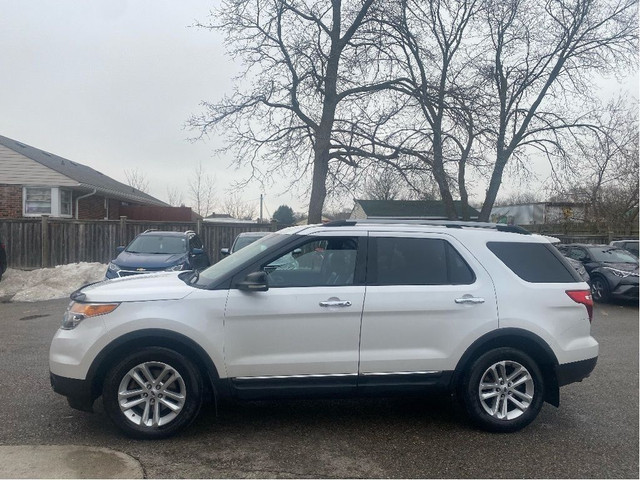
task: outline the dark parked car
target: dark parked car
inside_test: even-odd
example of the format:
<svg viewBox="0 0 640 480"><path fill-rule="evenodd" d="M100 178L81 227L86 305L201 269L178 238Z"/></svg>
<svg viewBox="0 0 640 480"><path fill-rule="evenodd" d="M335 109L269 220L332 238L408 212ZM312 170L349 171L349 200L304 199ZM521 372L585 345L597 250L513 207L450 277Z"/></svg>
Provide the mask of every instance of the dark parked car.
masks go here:
<svg viewBox="0 0 640 480"><path fill-rule="evenodd" d="M571 265L578 273L583 280L590 285L591 285L591 283L590 276L586 270L586 269L583 264L579 261L569 257L565 257L566 259Z"/></svg>
<svg viewBox="0 0 640 480"><path fill-rule="evenodd" d="M633 254L637 257L639 256L639 240L635 239L627 239L625 240L619 240L611 242L610 245L619 248L626 250Z"/></svg>
<svg viewBox="0 0 640 480"><path fill-rule="evenodd" d="M591 279L591 288L593 299L599 302L605 302L613 298L638 300L639 283L638 258L625 250L606 245L569 244L556 247L566 256L582 263L589 274Z"/></svg>
<svg viewBox="0 0 640 480"><path fill-rule="evenodd" d="M7 268L7 261L5 245L0 238L0 281L2 277Z"/></svg>
<svg viewBox="0 0 640 480"><path fill-rule="evenodd" d="M163 271L200 270L210 266L210 261L199 236L194 231L179 232L149 230L137 236L127 247L117 247L118 256L109 263L106 275L106 279Z"/></svg>
<svg viewBox="0 0 640 480"><path fill-rule="evenodd" d="M241 249L263 237L273 232L259 231L256 232L244 232L239 234L235 239L231 247L232 248L222 248L220 253L224 256L231 254Z"/></svg>

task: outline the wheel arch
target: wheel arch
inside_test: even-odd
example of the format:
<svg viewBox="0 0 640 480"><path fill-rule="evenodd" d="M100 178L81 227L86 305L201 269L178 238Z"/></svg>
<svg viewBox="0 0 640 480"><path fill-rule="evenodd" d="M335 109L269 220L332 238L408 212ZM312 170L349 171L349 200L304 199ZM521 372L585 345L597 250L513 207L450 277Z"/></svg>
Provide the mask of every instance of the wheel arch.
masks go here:
<svg viewBox="0 0 640 480"><path fill-rule="evenodd" d="M504 328L487 333L475 341L465 352L457 363L452 380L452 387L457 390L461 383L468 368L472 362L487 351L502 347L510 347L523 351L533 359L538 365L543 374L545 390L545 401L555 406L559 406L559 389L556 372L558 361L556 356L550 346L540 337L526 330L515 328Z"/></svg>
<svg viewBox="0 0 640 480"><path fill-rule="evenodd" d="M90 366L87 376L91 383L91 391L93 399L99 397L102 393L103 384L109 368L113 366L122 355L140 348L152 346L169 348L183 355L193 362L202 375L205 386L205 391L210 394L216 394L218 385L220 384L218 371L213 361L203 348L193 340L181 334L172 331L161 329L142 329L127 334L112 341L99 353Z"/></svg>

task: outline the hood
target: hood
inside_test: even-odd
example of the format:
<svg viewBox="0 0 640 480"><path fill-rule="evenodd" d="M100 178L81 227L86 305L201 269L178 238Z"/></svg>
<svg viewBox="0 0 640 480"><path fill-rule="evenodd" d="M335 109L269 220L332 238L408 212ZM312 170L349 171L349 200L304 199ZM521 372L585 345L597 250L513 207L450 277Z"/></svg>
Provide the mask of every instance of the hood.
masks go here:
<svg viewBox="0 0 640 480"><path fill-rule="evenodd" d="M187 286L178 276L182 272L160 272L162 273L149 274L127 277L99 282L82 288L80 292L86 295L82 302L98 302L102 303L165 300L175 300L183 298L192 292L195 288Z"/></svg>
<svg viewBox="0 0 640 480"><path fill-rule="evenodd" d="M133 253L122 251L113 262L121 268L130 269L142 268L155 269L164 269L181 262L186 259L186 253L170 254L159 254Z"/></svg>
<svg viewBox="0 0 640 480"><path fill-rule="evenodd" d="M601 266L606 267L614 268L618 270L632 272L638 272L638 264L630 263L603 262L602 261Z"/></svg>

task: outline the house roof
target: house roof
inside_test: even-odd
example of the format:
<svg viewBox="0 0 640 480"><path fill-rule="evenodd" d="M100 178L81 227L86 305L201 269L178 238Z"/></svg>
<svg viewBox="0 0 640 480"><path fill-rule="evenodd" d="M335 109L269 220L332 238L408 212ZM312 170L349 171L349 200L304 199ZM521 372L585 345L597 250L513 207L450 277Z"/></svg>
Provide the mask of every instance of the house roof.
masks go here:
<svg viewBox="0 0 640 480"><path fill-rule="evenodd" d="M100 193L111 198L148 205L168 206L168 204L132 187L117 181L92 168L53 154L0 135L0 144L73 180L78 182L78 187L89 190L95 189Z"/></svg>
<svg viewBox="0 0 640 480"><path fill-rule="evenodd" d="M367 217L428 217L438 219L443 219L447 218L443 201L437 200L356 200L361 206ZM477 218L480 212L469 206L469 213L471 218ZM454 201L455 209L460 213L462 205L461 201Z"/></svg>

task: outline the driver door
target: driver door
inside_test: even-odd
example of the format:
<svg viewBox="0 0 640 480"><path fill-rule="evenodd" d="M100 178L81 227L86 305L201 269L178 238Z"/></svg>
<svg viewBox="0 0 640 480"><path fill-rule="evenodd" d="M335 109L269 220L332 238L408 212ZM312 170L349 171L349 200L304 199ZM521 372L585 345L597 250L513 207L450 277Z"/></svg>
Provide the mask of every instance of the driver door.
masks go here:
<svg viewBox="0 0 640 480"><path fill-rule="evenodd" d="M227 373L236 389L251 398L251 387L259 385L263 394L270 385L285 392L283 387L300 388L355 388L357 377L361 318L364 300L364 257L363 250L366 246L366 237L333 234L308 237L275 258L267 258L256 268L267 273L269 290L263 292L241 290L235 287L236 282L244 279L235 279L229 292L225 312L225 358Z"/></svg>

